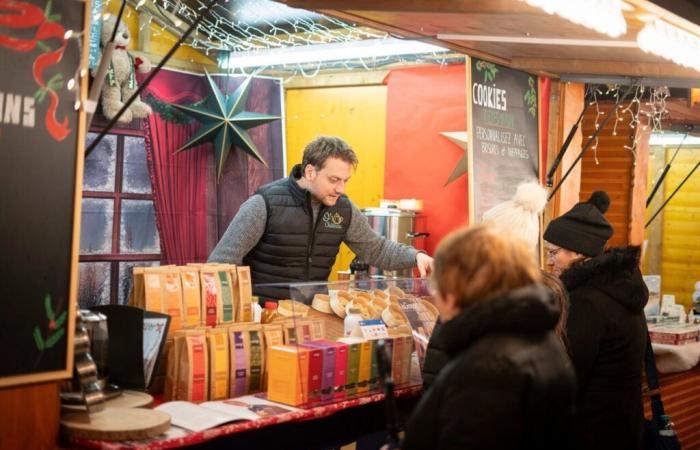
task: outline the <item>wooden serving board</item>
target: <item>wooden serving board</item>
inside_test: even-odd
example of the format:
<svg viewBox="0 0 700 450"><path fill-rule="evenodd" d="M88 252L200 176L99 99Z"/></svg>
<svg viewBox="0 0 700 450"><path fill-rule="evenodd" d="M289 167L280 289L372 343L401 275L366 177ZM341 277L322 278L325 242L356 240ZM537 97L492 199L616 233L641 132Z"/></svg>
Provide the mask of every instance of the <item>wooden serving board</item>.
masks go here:
<svg viewBox="0 0 700 450"><path fill-rule="evenodd" d="M64 432L68 437L85 439L108 440L146 439L160 435L170 428L170 416L164 412L139 408L108 408L101 412L90 415L86 412L78 412L67 414L61 418L61 424Z"/></svg>
<svg viewBox="0 0 700 450"><path fill-rule="evenodd" d="M127 390L124 390L121 394L116 397L105 401L105 408L142 408L152 406L154 398L149 394L143 392ZM62 404L60 408L64 411L84 411L86 410L84 405L66 405Z"/></svg>

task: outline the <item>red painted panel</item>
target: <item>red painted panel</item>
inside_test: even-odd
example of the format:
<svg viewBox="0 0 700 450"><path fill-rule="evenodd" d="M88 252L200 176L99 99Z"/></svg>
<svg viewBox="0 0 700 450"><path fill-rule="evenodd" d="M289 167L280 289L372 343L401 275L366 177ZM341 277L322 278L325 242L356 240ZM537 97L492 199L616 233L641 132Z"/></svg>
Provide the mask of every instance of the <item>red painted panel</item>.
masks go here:
<svg viewBox="0 0 700 450"><path fill-rule="evenodd" d="M432 254L438 242L450 231L468 222L467 178L463 176L447 186L443 186L464 153L461 148L440 134L442 132L466 130L466 74L464 64L450 66L413 68L392 71L384 81L388 86L385 177L384 197L392 199L409 198L423 199L424 205L423 213L426 217L426 227L431 236L426 241L426 250Z"/></svg>

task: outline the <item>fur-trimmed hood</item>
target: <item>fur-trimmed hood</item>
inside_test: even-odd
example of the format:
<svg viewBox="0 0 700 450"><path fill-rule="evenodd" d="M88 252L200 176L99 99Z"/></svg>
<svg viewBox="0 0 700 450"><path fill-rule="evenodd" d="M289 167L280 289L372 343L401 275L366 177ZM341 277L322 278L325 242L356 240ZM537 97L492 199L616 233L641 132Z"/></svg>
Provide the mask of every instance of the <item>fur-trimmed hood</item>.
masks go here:
<svg viewBox="0 0 700 450"><path fill-rule="evenodd" d="M575 264L561 274L561 280L570 293L579 288L590 287L600 290L631 311L642 311L648 299L648 291L639 270L639 264L641 251L639 246L628 246L611 248L599 256Z"/></svg>
<svg viewBox="0 0 700 450"><path fill-rule="evenodd" d="M553 329L558 320L560 312L559 305L552 297L547 289L539 285L531 285L510 292L500 297L478 302L464 309L453 319L444 323L434 334L435 343L446 350L447 354L454 354L466 348L482 336L492 332L500 332L524 335L542 333Z"/></svg>

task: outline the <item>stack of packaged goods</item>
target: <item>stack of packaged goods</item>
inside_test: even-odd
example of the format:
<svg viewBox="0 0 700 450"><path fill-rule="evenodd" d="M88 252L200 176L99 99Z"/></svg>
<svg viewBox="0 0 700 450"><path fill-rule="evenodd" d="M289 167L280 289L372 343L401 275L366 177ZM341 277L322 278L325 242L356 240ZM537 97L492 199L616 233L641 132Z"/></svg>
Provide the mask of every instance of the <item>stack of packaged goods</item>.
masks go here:
<svg viewBox="0 0 700 450"><path fill-rule="evenodd" d="M326 340L313 340L297 345L270 346L268 350L268 399L274 401L295 406L334 399L334 400L366 394L379 388L379 381L375 346L378 341L351 337L342 338L335 342ZM413 351L413 338L410 334L385 339L392 361L392 377L396 385L409 384L411 371L411 355Z"/></svg>
<svg viewBox="0 0 700 450"><path fill-rule="evenodd" d="M185 266L137 267L133 268L133 286L128 304L151 311L167 314L171 316L170 335L181 329L187 329L203 326L214 326L239 322L253 322L253 301L251 280L249 267L221 264L189 264Z"/></svg>
<svg viewBox="0 0 700 450"><path fill-rule="evenodd" d="M168 349L165 378L164 400L185 400L195 402L232 398L266 390L268 375L268 353L274 346L299 345L301 340L296 336L305 336L306 331L299 331L308 329L308 342L324 339L322 319L308 319L285 331L285 323L260 324L256 323L243 323L229 324L178 331L174 333L173 343ZM311 330L316 330L314 335Z"/></svg>

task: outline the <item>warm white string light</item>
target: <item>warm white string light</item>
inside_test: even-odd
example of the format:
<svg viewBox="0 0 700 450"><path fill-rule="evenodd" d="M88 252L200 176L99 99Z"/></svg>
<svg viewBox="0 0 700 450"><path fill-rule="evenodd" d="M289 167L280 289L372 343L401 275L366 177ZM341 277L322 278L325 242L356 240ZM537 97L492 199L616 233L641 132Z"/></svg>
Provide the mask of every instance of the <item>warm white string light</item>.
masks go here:
<svg viewBox="0 0 700 450"><path fill-rule="evenodd" d="M627 30L625 19L623 13L624 3L620 0L523 0L528 4L539 8L550 14L555 14L573 22L586 27L615 38L625 34Z"/></svg>
<svg viewBox="0 0 700 450"><path fill-rule="evenodd" d="M646 52L651 53L672 61L677 64L700 71L700 38L697 36L680 29L659 19L656 19L646 24L637 36L637 42L640 48Z"/></svg>
<svg viewBox="0 0 700 450"><path fill-rule="evenodd" d="M636 132L637 128L641 126L642 130L647 131L650 127L652 133L663 132L662 122L668 115L666 100L670 95L667 87L650 88L640 85L634 87L632 97L627 105L618 105L610 114L615 113L612 135L617 135L617 125L624 121L625 114L630 114L628 126L635 131L631 145L624 144L623 148L631 152L636 165L636 148L643 134ZM589 106L595 106L596 110L594 121L594 130L598 130L600 117L604 112L600 111L598 97L604 93L596 86L591 89L592 100L589 102ZM604 98L614 97L616 100L620 95L620 86L614 85L609 85L605 93ZM598 136L595 136L592 148L596 165L599 164L597 152L598 142ZM640 120L640 116L646 119L644 124ZM588 139L594 136L589 134Z"/></svg>

